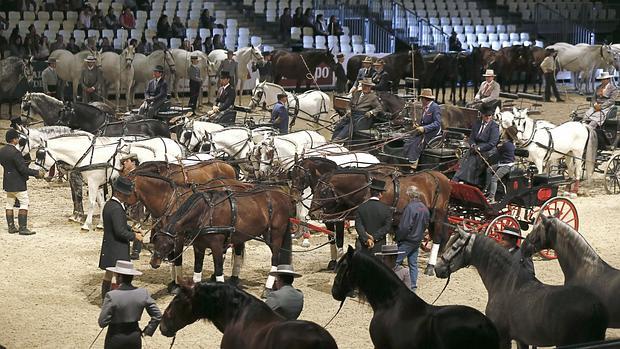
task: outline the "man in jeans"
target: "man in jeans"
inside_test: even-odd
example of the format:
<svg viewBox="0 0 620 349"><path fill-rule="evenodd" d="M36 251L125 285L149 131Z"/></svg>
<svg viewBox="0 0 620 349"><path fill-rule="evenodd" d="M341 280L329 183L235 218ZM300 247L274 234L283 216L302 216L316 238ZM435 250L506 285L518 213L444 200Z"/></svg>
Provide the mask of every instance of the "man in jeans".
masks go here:
<svg viewBox="0 0 620 349"><path fill-rule="evenodd" d="M411 284L411 290L415 292L417 287L417 277L418 273L417 260L419 248L430 219L430 214L428 209L420 199L420 193L415 186L410 186L406 192L411 201L405 208L402 215L398 229L395 236L398 246L398 250L403 253L398 255L396 263L401 264L406 256L408 261Z"/></svg>

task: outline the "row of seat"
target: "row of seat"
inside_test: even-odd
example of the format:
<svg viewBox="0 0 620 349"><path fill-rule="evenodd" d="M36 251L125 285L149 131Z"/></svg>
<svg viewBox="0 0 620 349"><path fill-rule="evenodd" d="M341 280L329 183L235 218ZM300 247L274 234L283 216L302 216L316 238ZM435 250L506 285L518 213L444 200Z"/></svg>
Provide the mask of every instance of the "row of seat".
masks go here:
<svg viewBox="0 0 620 349"><path fill-rule="evenodd" d="M516 25L505 25L501 24L499 25L479 25L475 26L447 25L441 25L442 31L448 34L453 31L459 34L471 34L481 34L479 33L493 34L512 33L516 32Z"/></svg>
<svg viewBox="0 0 620 349"><path fill-rule="evenodd" d="M304 49L325 49L329 48L334 55L341 52L345 54L352 53L356 54L367 53L376 53L376 48L374 44L365 43L360 36L355 35L351 37L347 35L343 35L339 37L333 36L326 37L324 36L302 36L302 43Z"/></svg>
<svg viewBox="0 0 620 349"><path fill-rule="evenodd" d="M405 0L401 3L407 8L423 9L432 10L441 10L445 9L450 10L461 10L459 9L478 10L478 3L474 1L439 1L429 0L425 1L415 0L416 1L409 0Z"/></svg>
<svg viewBox="0 0 620 349"><path fill-rule="evenodd" d="M511 41L513 42L505 41L500 42L498 41L494 41L492 42L487 42L463 43L463 49L470 51L475 47L482 47L491 48L496 51L500 49L505 47L509 47L519 45L531 46L532 45L542 48L544 48L542 41L536 41L533 43L529 41Z"/></svg>
<svg viewBox="0 0 620 349"><path fill-rule="evenodd" d="M484 34L485 33L475 34L469 33L467 34L457 34L457 38L462 42L467 42L471 43L480 42L511 42L522 41L520 42L530 41L530 37L528 33L514 33L506 34L508 33L494 34L496 33Z"/></svg>
<svg viewBox="0 0 620 349"><path fill-rule="evenodd" d="M588 11L585 13L580 9L566 9L558 11L550 11L544 7L539 10L533 9L514 10L510 12L520 13L523 20L531 20L538 16L540 20L562 20L565 18L572 20L588 19L593 20L601 20L616 21L616 9L604 9L597 11Z"/></svg>

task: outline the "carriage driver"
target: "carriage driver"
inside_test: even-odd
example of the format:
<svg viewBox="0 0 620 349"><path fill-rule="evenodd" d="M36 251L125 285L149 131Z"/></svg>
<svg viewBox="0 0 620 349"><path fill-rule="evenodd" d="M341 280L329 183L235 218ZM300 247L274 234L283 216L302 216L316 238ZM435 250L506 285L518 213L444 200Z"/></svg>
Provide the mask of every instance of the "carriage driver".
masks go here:
<svg viewBox="0 0 620 349"><path fill-rule="evenodd" d="M618 88L614 86L611 81L612 75L605 71L603 71L600 76L597 77L597 80L601 80L601 84L597 88L593 97L594 105L586 111L583 121L589 124L590 127L595 128L603 125L605 120L608 116L608 114L615 106L615 101L618 96Z"/></svg>
<svg viewBox="0 0 620 349"><path fill-rule="evenodd" d="M404 156L407 157L411 164L411 167L414 171L417 167L418 161L421 154L428 143L434 138L440 135L442 131L441 126L441 110L438 104L434 102L435 97L432 93L432 89L422 89L420 96L423 109L421 119L418 126L415 127L413 135L406 140L403 148Z"/></svg>
<svg viewBox="0 0 620 349"><path fill-rule="evenodd" d="M274 127L278 129L281 135L288 133L289 125L289 116L287 104L288 103L287 94L285 93L277 93L277 102L274 106L272 113L270 122Z"/></svg>
<svg viewBox="0 0 620 349"><path fill-rule="evenodd" d="M522 251L518 244L518 240L523 238L520 234L519 228L512 227L510 226L506 226L503 231L500 232L502 239L498 242L501 246L508 250L515 260L519 262L521 266L527 270L532 276L535 276L535 272L533 262L531 257L527 257L523 256Z"/></svg>
<svg viewBox="0 0 620 349"><path fill-rule="evenodd" d="M392 211L390 207L384 203L380 201L383 191L385 191L385 182L377 179L373 178L369 186L371 197L357 208L355 222L355 226L358 236L356 243L356 249L366 252L373 253L381 252L381 246L385 245L386 240L386 236L392 225Z"/></svg>
<svg viewBox="0 0 620 349"><path fill-rule="evenodd" d="M480 109L482 105L486 105L496 107L499 100L500 89L501 91L500 85L495 80L496 75L492 69L487 69L483 75L485 81L481 83L478 93L475 96L473 102L469 103L467 106L471 108Z"/></svg>
<svg viewBox="0 0 620 349"><path fill-rule="evenodd" d="M100 69L96 65L96 58L90 54L85 60L86 66L82 71L81 75L80 84L82 88L82 93L83 103L87 103L98 100L100 96L98 94L100 89L102 85L103 79Z"/></svg>
<svg viewBox="0 0 620 349"><path fill-rule="evenodd" d="M7 144L0 150L0 163L4 169L3 178L3 188L6 193L6 202L5 211L9 234L19 233L21 235L32 235L36 233L27 229L27 220L29 199L28 195L26 182L29 176L33 176L37 178L43 178L45 174L44 170L37 171L28 167L23 156L17 147L20 139L19 134L15 129L9 128L6 133L6 140ZM16 200L19 200L19 207L18 216L19 230L15 227L14 218L14 208Z"/></svg>
<svg viewBox="0 0 620 349"><path fill-rule="evenodd" d="M56 61L54 58L50 58L47 60L48 66L42 73L41 77L43 92L48 95L56 98L58 94L57 90L58 80L58 76L56 70Z"/></svg>
<svg viewBox="0 0 620 349"><path fill-rule="evenodd" d="M236 112L231 108L234 106L235 98L235 92L234 88L231 84L231 76L227 71L223 71L220 75L219 83L220 87L217 92L215 104L211 110L207 112L206 117L201 118L202 121L209 121L224 124L234 124L236 117Z"/></svg>
<svg viewBox="0 0 620 349"><path fill-rule="evenodd" d="M287 320L296 320L299 316L303 308L304 302L303 292L298 289L295 289L292 285L294 278L301 277L301 274L294 272L292 265L278 265L276 270L269 273L270 276L274 276L276 278L274 284L275 290L268 290L267 297L265 301L270 308Z"/></svg>
<svg viewBox="0 0 620 349"><path fill-rule="evenodd" d="M160 65L156 65L153 71L153 79L150 80L146 86L144 97L144 101L139 110L139 115L144 115L148 118L155 118L161 107L167 100L168 86L167 81L163 78L164 68Z"/></svg>
<svg viewBox="0 0 620 349"><path fill-rule="evenodd" d="M504 131L501 142L497 145L498 163L487 169L486 182L487 199L490 203L494 203L497 189L497 182L510 173L515 161L515 143L517 139L517 128L513 125Z"/></svg>
<svg viewBox="0 0 620 349"><path fill-rule="evenodd" d="M382 107L376 95L372 90L373 82L369 79L361 80L362 90L354 92L350 101L351 112L346 115L335 125L332 137L332 141L336 142L340 142L346 139L357 130L362 130L369 129L372 125L374 117L382 111Z"/></svg>

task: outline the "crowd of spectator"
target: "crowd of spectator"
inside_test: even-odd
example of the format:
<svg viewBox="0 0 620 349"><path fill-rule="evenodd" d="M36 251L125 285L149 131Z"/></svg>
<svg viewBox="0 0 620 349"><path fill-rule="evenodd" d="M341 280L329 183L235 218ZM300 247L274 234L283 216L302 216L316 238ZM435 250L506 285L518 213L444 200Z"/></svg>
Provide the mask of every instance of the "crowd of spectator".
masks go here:
<svg viewBox="0 0 620 349"><path fill-rule="evenodd" d="M293 15L291 16L290 8L285 8L279 19L280 30L280 35L283 40L288 43L290 40L291 27L308 28L312 28L315 36L317 35L330 36L330 35L339 36L343 34L343 30L336 16L330 16L328 23L325 22L323 14L319 14L314 17L312 8L307 8L304 12L301 7L297 7Z"/></svg>

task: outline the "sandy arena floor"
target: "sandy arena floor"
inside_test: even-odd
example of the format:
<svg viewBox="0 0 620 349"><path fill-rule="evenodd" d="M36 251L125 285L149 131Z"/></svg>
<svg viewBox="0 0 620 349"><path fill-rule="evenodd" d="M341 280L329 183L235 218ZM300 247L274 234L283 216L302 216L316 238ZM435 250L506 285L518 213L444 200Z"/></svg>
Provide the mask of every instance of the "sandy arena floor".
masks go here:
<svg viewBox="0 0 620 349"><path fill-rule="evenodd" d="M99 331L97 320L99 312L101 271L97 267L102 235L101 231L82 233L78 224L67 222L72 209L69 187L65 184L51 184L41 180L29 180L31 200L30 223L38 234L28 237L7 234L3 217L0 227L0 344L10 348L88 348ZM605 195L598 182L597 187L575 200L580 215L581 231L599 254L613 266L620 267L620 250L614 245L617 241L615 223L620 216L620 202L617 196ZM325 247L314 252L294 254L294 265L304 276L294 284L305 293L305 306L300 318L324 325L337 310L339 303L332 299L330 292L334 274L323 270L329 259L329 248ZM340 313L328 329L335 338L340 348L353 349L373 348L368 332L368 325L372 315L371 307L348 299ZM486 292L475 270L470 268L454 274L448 288L439 300L437 304L464 304L484 311L486 301ZM257 242L249 242L246 263L242 272L242 282L249 292L259 296L269 268L269 253L267 247ZM163 311L173 297L166 293L165 285L169 280L169 270L166 266L155 271L148 266L149 254L145 251L136 266L145 273L135 281L136 286L147 287ZM180 331L174 348L218 348L221 335L211 323L199 322ZM573 96L564 104L545 103L543 117L555 123L565 121L570 110L584 97ZM553 284L562 284L563 278L558 262L536 259L535 266L537 275L542 281ZM421 275L419 282L419 295L429 303L437 296L445 281ZM158 330L154 337L145 340L144 348L168 348L171 339L162 336ZM189 277L192 271L192 251L187 251L185 275ZM318 235L311 238L313 247L323 242L326 238ZM204 275L208 277L212 271L212 263L206 259ZM620 338L620 330L608 330L608 338ZM104 332L95 343L95 348L103 348ZM230 258L226 258L225 275L230 275ZM345 243L353 243L355 235L347 235ZM419 264L426 263L427 255L422 253ZM144 315L142 326L147 322Z"/></svg>

